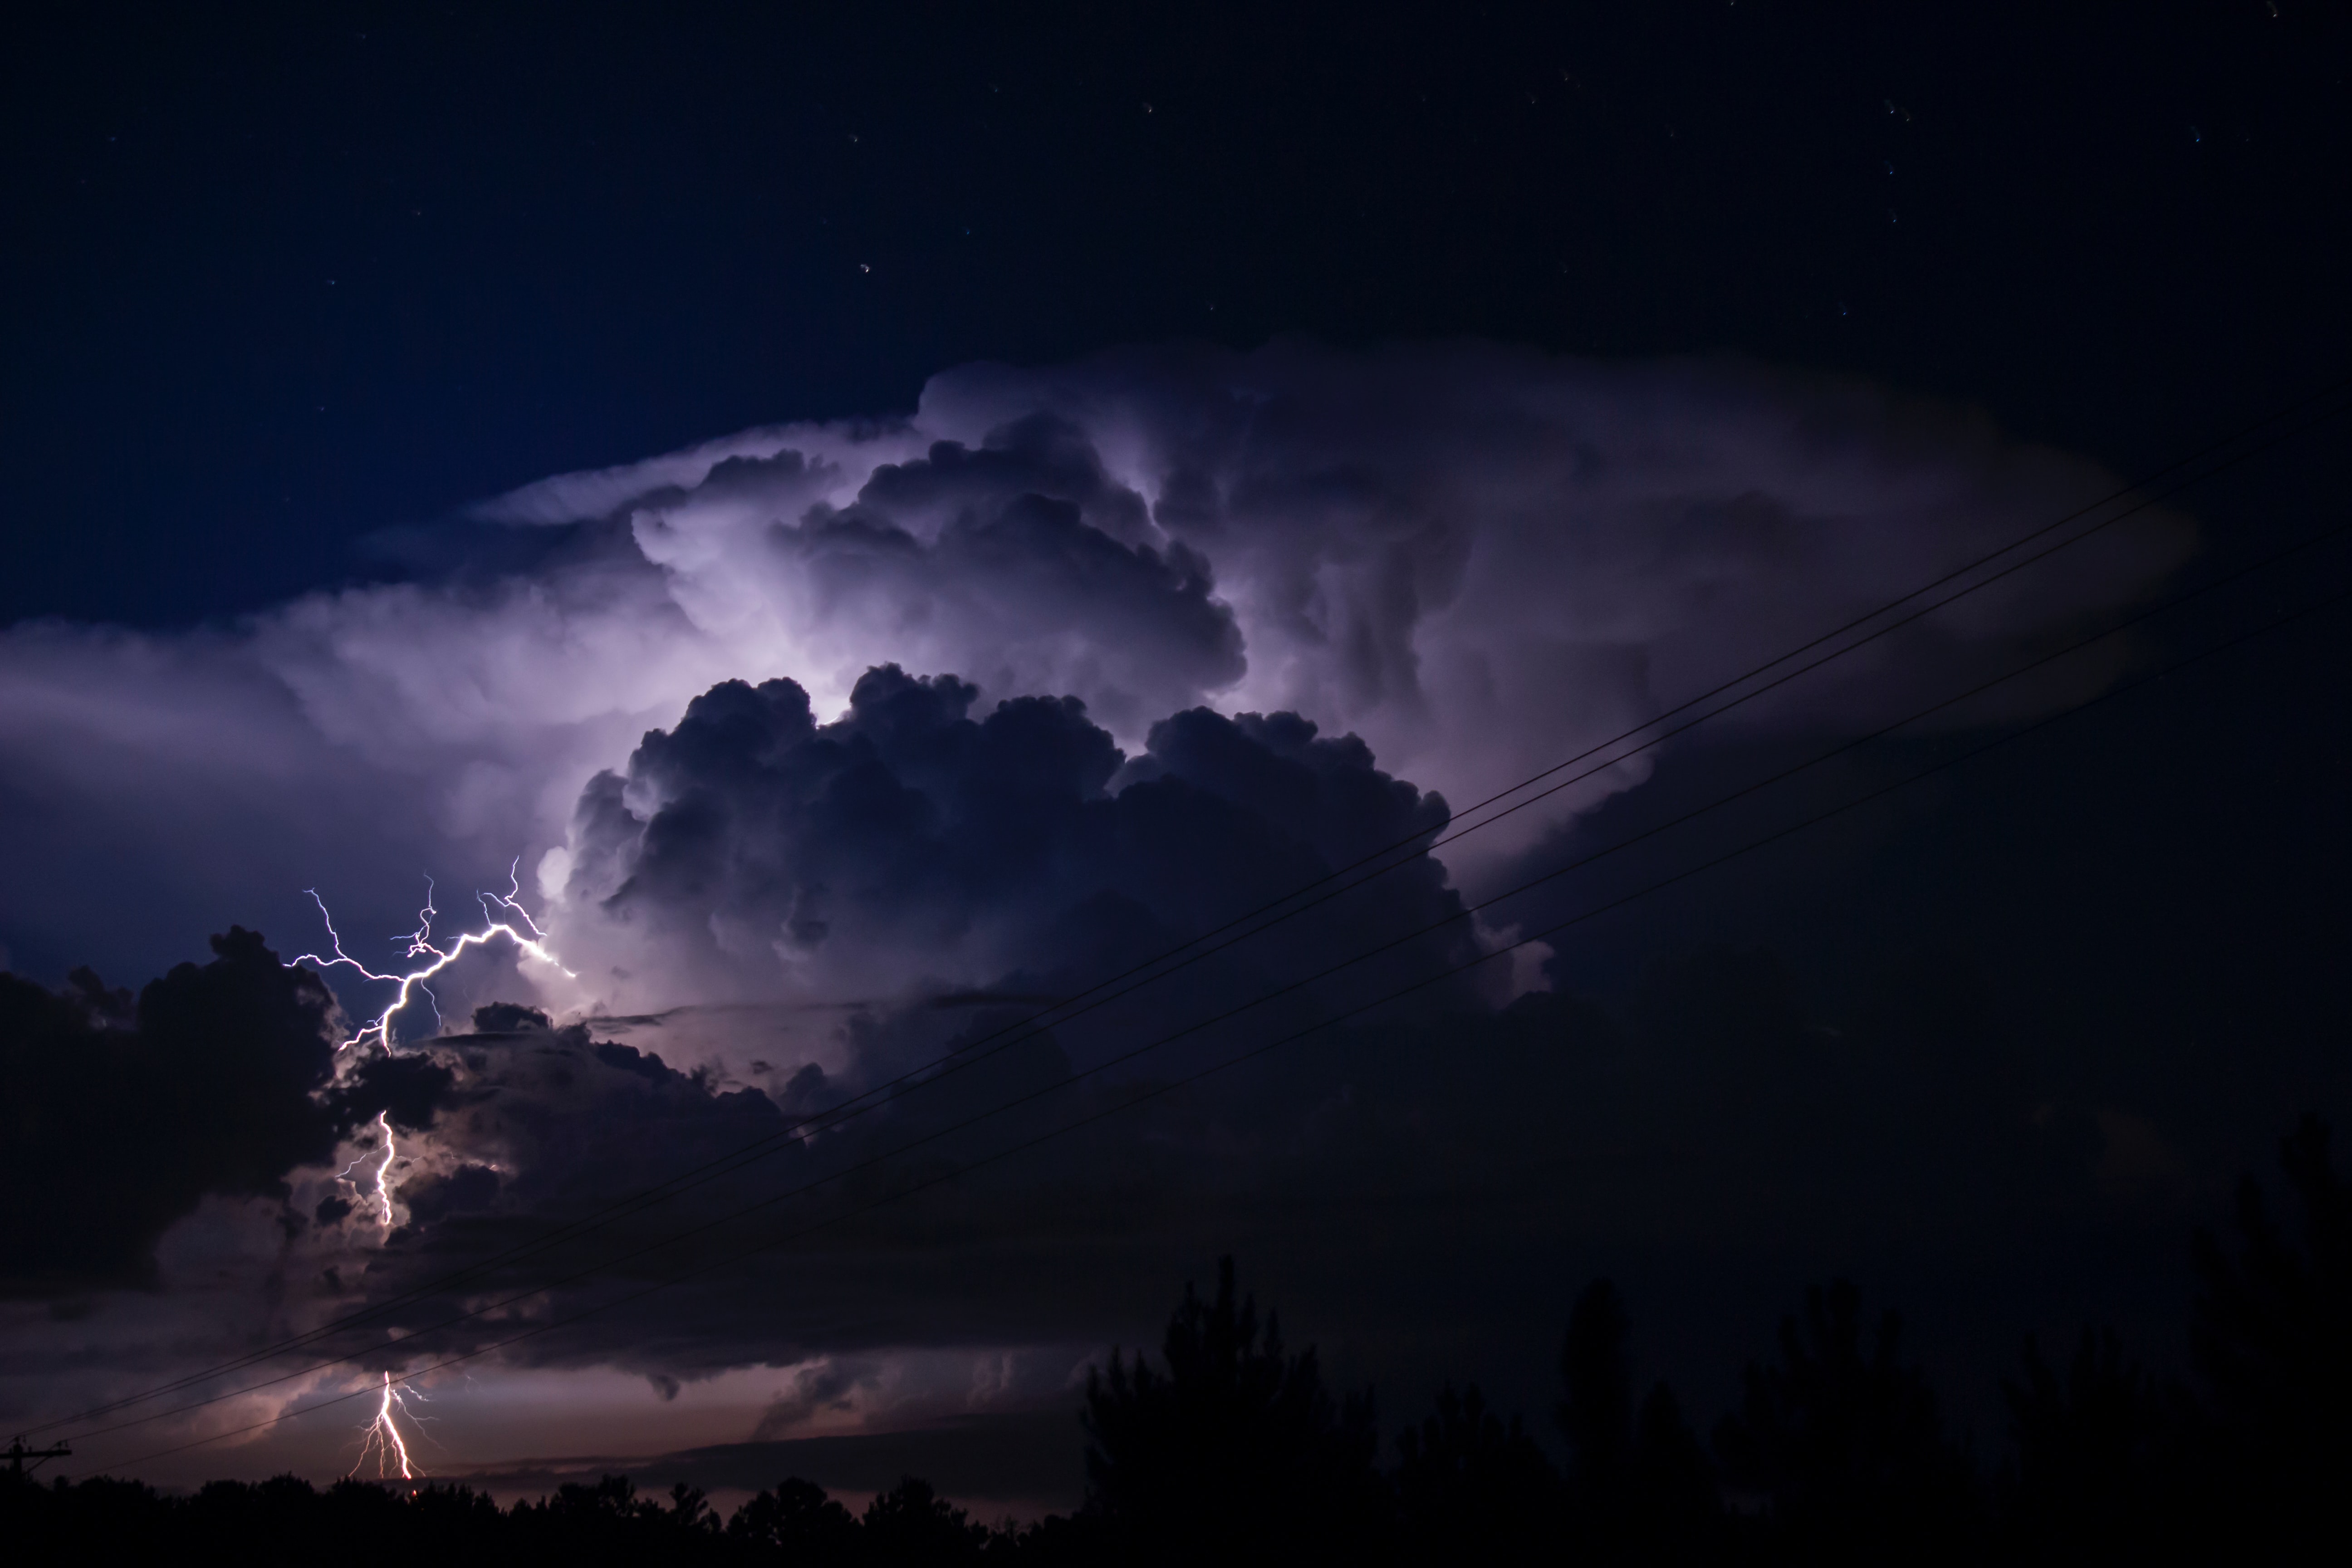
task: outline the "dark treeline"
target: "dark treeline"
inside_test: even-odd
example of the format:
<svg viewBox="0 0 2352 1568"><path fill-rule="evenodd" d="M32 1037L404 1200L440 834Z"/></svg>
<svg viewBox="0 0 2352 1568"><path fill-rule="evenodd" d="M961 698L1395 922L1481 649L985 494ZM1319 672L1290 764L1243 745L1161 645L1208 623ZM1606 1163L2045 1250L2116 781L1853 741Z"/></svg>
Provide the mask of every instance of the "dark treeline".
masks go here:
<svg viewBox="0 0 2352 1568"><path fill-rule="evenodd" d="M22 1561L268 1558L342 1563L930 1564L975 1559L1045 1563L1564 1562L1777 1563L2344 1561L2352 1551L2352 1517L2339 1490L2352 1476L2352 1192L2331 1168L2326 1128L2308 1119L2282 1147L2296 1214L2283 1224L2251 1177L2240 1186L2231 1240L2200 1236L2188 1382L2154 1379L2095 1330L2054 1363L2029 1341L2005 1393L2011 1441L1989 1469L1948 1426L1891 1310L1870 1311L1843 1280L1809 1292L1768 1357L1748 1366L1741 1403L1703 1437L1664 1384L1637 1391L1628 1370L1629 1320L1612 1287L1595 1281L1576 1302L1564 1339L1555 1422L1567 1468L1472 1388L1445 1392L1382 1463L1370 1394L1333 1394L1312 1350L1290 1352L1223 1266L1213 1300L1189 1290L1169 1326L1160 1363L1118 1357L1090 1380L1085 1410L1087 1501L1076 1516L989 1529L911 1477L855 1516L811 1482L790 1479L721 1520L692 1488L646 1499L618 1476L506 1509L462 1486L216 1482L186 1498L107 1478L47 1484L0 1475L0 1533Z"/></svg>

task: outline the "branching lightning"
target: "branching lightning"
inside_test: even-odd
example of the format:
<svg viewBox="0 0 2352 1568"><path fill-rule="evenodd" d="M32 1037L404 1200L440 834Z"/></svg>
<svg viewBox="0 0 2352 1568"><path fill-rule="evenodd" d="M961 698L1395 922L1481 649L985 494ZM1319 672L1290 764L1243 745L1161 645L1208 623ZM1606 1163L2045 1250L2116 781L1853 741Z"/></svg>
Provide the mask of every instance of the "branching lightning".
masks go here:
<svg viewBox="0 0 2352 1568"><path fill-rule="evenodd" d="M431 927L438 913L432 878L415 930L392 940L403 946L405 959L427 961L399 973L377 973L346 952L326 904L315 889L309 889L330 938L330 953L306 952L289 962L288 968L309 963L320 972L347 965L367 982L394 984L398 988L390 1004L338 1047L338 1053L369 1043L387 1051L394 1045L393 1020L420 994L434 1012L436 1030L442 1022L429 981L473 947L485 946L499 936L511 941L525 954L576 979L546 947L546 934L520 900L519 858L509 866L509 886L506 894L477 891L485 921L481 930L464 932L453 942L436 943ZM348 1474L354 1477L373 1460L379 1479L415 1479L419 1472L398 1422L400 1415L422 1423L409 1405L425 1398L412 1387L394 1384L387 1370L383 1375L379 1406L362 1428L360 1456ZM337 1177L372 1206L387 1234L396 1218L389 1177L399 1154L387 1110L379 1110L373 1121L383 1144L370 1177L354 1178L353 1173L373 1156L373 1151L360 1154Z"/></svg>
<svg viewBox="0 0 2352 1568"><path fill-rule="evenodd" d="M379 1479L388 1479L395 1466L402 1479L416 1479L408 1448L396 1423L395 1413L421 1420L409 1410L409 1399L424 1402L424 1396L413 1389L391 1384L388 1370L383 1374L382 1399L373 1418L360 1429L362 1435L361 1455L347 1476L354 1477L373 1458Z"/></svg>
<svg viewBox="0 0 2352 1568"><path fill-rule="evenodd" d="M396 984L399 988L391 1004L341 1045L339 1051L368 1042L390 1047L392 1020L420 994L434 1009L437 1028L440 1015L427 982L472 947L484 946L500 935L513 942L523 953L548 964L570 978L577 978L545 947L546 935L519 900L518 858L510 867L509 893L477 892L485 918L485 929L462 934L445 947L436 944L431 924L439 912L433 902L433 881L427 878L427 898L415 930L392 940L405 944L404 957L431 961L403 973L378 973L344 952L329 910L315 889L308 890L320 911L331 942L331 957L309 952L289 962L289 967L307 962L322 971L339 966L351 966L366 981Z"/></svg>

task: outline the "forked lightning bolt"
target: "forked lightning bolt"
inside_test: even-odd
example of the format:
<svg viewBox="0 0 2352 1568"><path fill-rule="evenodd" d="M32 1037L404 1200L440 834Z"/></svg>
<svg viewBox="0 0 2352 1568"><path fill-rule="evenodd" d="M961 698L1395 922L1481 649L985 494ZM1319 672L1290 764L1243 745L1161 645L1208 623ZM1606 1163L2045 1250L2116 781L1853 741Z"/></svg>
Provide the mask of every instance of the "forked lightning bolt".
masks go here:
<svg viewBox="0 0 2352 1568"><path fill-rule="evenodd" d="M388 1371L384 1372L381 1402L375 1416L361 1429L362 1436L361 1455L348 1475L354 1478L372 1458L376 1461L379 1479L388 1479L395 1465L402 1479L414 1479L416 1476L407 1447L394 1418L396 1413L410 1414L407 1402L411 1397L423 1401L423 1394L391 1384ZM421 1420L411 1414L411 1420Z"/></svg>
<svg viewBox="0 0 2352 1568"><path fill-rule="evenodd" d="M352 967L366 981L397 984L398 990L391 1004L339 1047L339 1051L369 1041L390 1047L392 1020L421 992L430 1005L434 996L426 982L456 961L469 947L488 945L495 937L505 936L526 954L549 964L570 978L577 978L547 950L545 934L519 900L518 859L510 866L509 894L477 893L486 919L483 931L466 932L445 947L435 943L430 927L439 912L433 903L433 883L428 877L428 897L415 931L392 940L407 943L404 957L431 961L404 973L378 973L345 952L326 906L315 889L308 889L320 911L331 942L331 957L313 952L298 955L288 966L309 963L323 971L341 965ZM440 1017L435 1004L436 1027Z"/></svg>

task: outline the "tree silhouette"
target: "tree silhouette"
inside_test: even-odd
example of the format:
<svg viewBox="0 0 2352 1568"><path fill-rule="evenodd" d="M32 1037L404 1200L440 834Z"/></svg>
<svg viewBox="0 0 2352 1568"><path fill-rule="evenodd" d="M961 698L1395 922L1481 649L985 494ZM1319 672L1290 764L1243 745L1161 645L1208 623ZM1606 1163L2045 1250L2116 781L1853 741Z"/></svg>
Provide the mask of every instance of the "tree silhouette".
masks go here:
<svg viewBox="0 0 2352 1568"><path fill-rule="evenodd" d="M1122 1558L1129 1562L1320 1561L1353 1557L1377 1504L1376 1439L1370 1393L1335 1403L1323 1386L1314 1350L1286 1355L1275 1319L1260 1325L1253 1298L1236 1299L1233 1260L1221 1259L1216 1299L1204 1303L1190 1285L1162 1342L1166 1373L1155 1371L1139 1352L1131 1363L1115 1352L1107 1372L1089 1373L1083 1422L1087 1437L1087 1510L1106 1523Z"/></svg>
<svg viewBox="0 0 2352 1568"><path fill-rule="evenodd" d="M2341 1551L2344 1531L2337 1488L2352 1471L2352 1194L2332 1168L2329 1130L2308 1115L2281 1143L2280 1163L2300 1207L2300 1246L2283 1234L2270 1216L2261 1187L2250 1174L2242 1181L2234 1205L2241 1246L2233 1258L2210 1231L2197 1235L2192 1256L2200 1289L2192 1307L2190 1357L2207 1397L2210 1426L2204 1436L2217 1509L2237 1518L2240 1546L2258 1557L2303 1560Z"/></svg>
<svg viewBox="0 0 2352 1568"><path fill-rule="evenodd" d="M1780 1330L1779 1363L1748 1367L1742 1409L1720 1423L1716 1444L1735 1480L1755 1489L1769 1500L1762 1533L1769 1552L1788 1561L1815 1563L1958 1561L1969 1556L1977 1525L1970 1467L1943 1434L1932 1392L1920 1370L1899 1360L1900 1319L1892 1310L1882 1314L1873 1345L1864 1350L1859 1292L1841 1279L1808 1291L1803 1319L1786 1318Z"/></svg>
<svg viewBox="0 0 2352 1568"><path fill-rule="evenodd" d="M1399 1436L1399 1464L1393 1477L1400 1558L1412 1563L1457 1560L1466 1555L1480 1561L1521 1561L1537 1552L1546 1534L1556 1527L1559 1489L1557 1472L1515 1415L1507 1423L1490 1411L1475 1384L1458 1396L1450 1385L1442 1390L1435 1413Z"/></svg>
<svg viewBox="0 0 2352 1568"><path fill-rule="evenodd" d="M1563 1394L1554 1416L1570 1451L1568 1493L1571 1526L1584 1549L1604 1561L1685 1561L1707 1555L1720 1544L1722 1520L1718 1491L1704 1452L1665 1383L1655 1384L1635 1414L1628 1351L1630 1321L1613 1284L1601 1279L1590 1284L1573 1307L1559 1358Z"/></svg>
<svg viewBox="0 0 2352 1568"><path fill-rule="evenodd" d="M924 1479L906 1475L898 1488L874 1498L862 1519L863 1550L868 1561L908 1565L958 1563L976 1558L990 1537L987 1528L969 1521L965 1510L950 1507Z"/></svg>
<svg viewBox="0 0 2352 1568"><path fill-rule="evenodd" d="M1633 1421L1628 1348L1630 1321L1612 1282L1600 1279L1587 1287L1573 1306L1559 1360L1563 1394L1555 1417L1570 1452L1570 1478L1580 1507L1591 1509L1622 1494L1631 1462Z"/></svg>
<svg viewBox="0 0 2352 1568"><path fill-rule="evenodd" d="M740 1507L726 1527L728 1537L748 1552L813 1568L844 1568L856 1562L861 1540L858 1522L842 1504L830 1499L822 1487L800 1478L788 1478L772 1490L761 1490Z"/></svg>
<svg viewBox="0 0 2352 1568"><path fill-rule="evenodd" d="M2032 1562L2078 1563L2101 1555L2159 1556L2172 1510L2158 1479L2168 1459L2164 1450L2170 1427L2166 1402L2151 1378L2124 1357L2113 1332L2086 1330L2063 1376L2042 1359L2032 1338L2025 1341L2021 1378L2002 1381L2015 1454L2007 1479L2007 1533L2012 1555Z"/></svg>
<svg viewBox="0 0 2352 1568"><path fill-rule="evenodd" d="M634 1483L625 1477L608 1475L593 1484L565 1484L541 1503L519 1503L509 1516L509 1534L521 1560L526 1563L691 1564L725 1561L729 1542L701 1492L680 1482L672 1489L670 1507L637 1495Z"/></svg>
<svg viewBox="0 0 2352 1568"><path fill-rule="evenodd" d="M1645 1397L1635 1426L1630 1511L1635 1552L1647 1562L1713 1561L1726 1546L1727 1522L1713 1464L1669 1387L1661 1380Z"/></svg>

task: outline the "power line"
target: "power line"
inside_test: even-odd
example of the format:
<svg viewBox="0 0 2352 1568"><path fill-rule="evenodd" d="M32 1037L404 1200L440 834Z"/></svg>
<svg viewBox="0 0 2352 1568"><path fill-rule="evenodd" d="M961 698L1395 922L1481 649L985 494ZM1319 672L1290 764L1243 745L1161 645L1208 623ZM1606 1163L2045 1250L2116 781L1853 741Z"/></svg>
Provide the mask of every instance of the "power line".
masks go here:
<svg viewBox="0 0 2352 1568"><path fill-rule="evenodd" d="M2163 668L1927 767L1488 952L1182 1077L1148 1089L1122 1101L798 1229L782 1232L625 1295L434 1363L406 1375L411 1378L454 1366L635 1301L726 1265L816 1233L1006 1160L1058 1138L1249 1062L1296 1041L1360 1016L1734 860L2095 707L2351 599L2352 591L2341 591L2239 636L2176 661ZM222 1432L150 1452L124 1463L135 1465L236 1436L375 1393L373 1388L362 1387ZM1055 1084L972 1120L977 1121L1064 1086Z"/></svg>
<svg viewBox="0 0 2352 1568"><path fill-rule="evenodd" d="M1800 646L1464 809L1464 816L1483 810L1786 664L2144 489L2312 409L2322 410L2310 420L2171 484L2140 501L1671 729L1466 826L1399 839L1020 1020L1015 1020L832 1107L517 1246L276 1344L33 1430L89 1419L180 1390L371 1321L451 1284L504 1263L519 1262L679 1194L796 1142L833 1116L835 1127L1018 1043L1068 1024L1375 879L1862 647L2315 427L2343 412L2324 406L2352 383L2346 377L2307 396ZM1250 922L1404 849L1403 857L1257 924ZM1200 947L1247 925L1237 936Z"/></svg>
<svg viewBox="0 0 2352 1568"><path fill-rule="evenodd" d="M877 1167L925 1145L967 1129L1038 1098L1094 1077L1159 1048L1232 1020L1265 1004L1328 979L1374 957L1421 940L1472 916L1648 840L1843 755L2049 665L2211 593L2216 592L2352 531L2352 521L2323 531L2281 551L2119 621L2105 628L1948 697L1868 733L1843 742L1803 762L1752 782L1701 805L1461 909L1446 916L1227 1009L1067 1076L1033 1092L847 1166L670 1236L551 1281L537 1281L529 1289L498 1300L494 1300L411 1331L404 1341L413 1341L516 1304L527 1299L573 1283L677 1245L843 1179ZM340 1356L314 1362L300 1369L234 1390L110 1426L78 1434L83 1439L125 1429L272 1386L361 1358L382 1347L367 1347ZM1457 973L1496 955L1490 952L1446 973ZM1495 952L1510 952L1534 939L1524 939ZM992 1056L1018 1042L1009 1040L986 1055ZM747 1158L730 1169L739 1169L751 1162ZM851 1117L844 1117L833 1126L845 1125ZM985 1056L956 1067L974 1065ZM2063 712L2076 711L2086 703ZM2116 689L2126 690L2142 682Z"/></svg>

